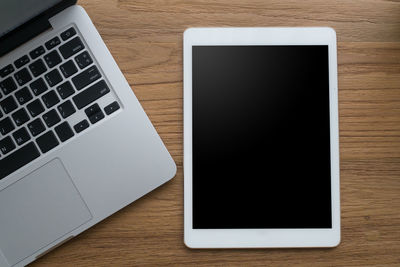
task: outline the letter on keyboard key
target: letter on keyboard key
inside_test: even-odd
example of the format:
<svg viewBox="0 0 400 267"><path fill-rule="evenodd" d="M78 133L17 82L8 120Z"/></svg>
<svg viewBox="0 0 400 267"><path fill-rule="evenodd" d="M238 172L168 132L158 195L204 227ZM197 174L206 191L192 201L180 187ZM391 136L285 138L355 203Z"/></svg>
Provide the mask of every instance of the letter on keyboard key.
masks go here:
<svg viewBox="0 0 400 267"><path fill-rule="evenodd" d="M7 117L0 121L0 132L2 135L6 135L7 134L13 130L15 129L15 128L10 118L8 117Z"/></svg>
<svg viewBox="0 0 400 267"><path fill-rule="evenodd" d="M22 86L28 82L32 80L32 78L27 69L28 68L24 68L22 69L16 73L15 74L14 76L17 82L20 86Z"/></svg>
<svg viewBox="0 0 400 267"><path fill-rule="evenodd" d="M7 136L7 137L1 140L0 141L0 151L5 155L9 153L11 151L16 148L16 147L10 136Z"/></svg>
<svg viewBox="0 0 400 267"><path fill-rule="evenodd" d="M72 98L79 110L86 106L90 104L96 100L110 92L110 90L104 80L101 80Z"/></svg>
<svg viewBox="0 0 400 267"><path fill-rule="evenodd" d="M40 154L37 148L33 142L30 142L30 143L10 154L5 158L0 160L0 180L24 166L26 165L35 159L40 156Z"/></svg>
<svg viewBox="0 0 400 267"><path fill-rule="evenodd" d="M8 77L8 78L0 82L0 87L5 95L6 95L12 92L17 89L17 87L12 77Z"/></svg>

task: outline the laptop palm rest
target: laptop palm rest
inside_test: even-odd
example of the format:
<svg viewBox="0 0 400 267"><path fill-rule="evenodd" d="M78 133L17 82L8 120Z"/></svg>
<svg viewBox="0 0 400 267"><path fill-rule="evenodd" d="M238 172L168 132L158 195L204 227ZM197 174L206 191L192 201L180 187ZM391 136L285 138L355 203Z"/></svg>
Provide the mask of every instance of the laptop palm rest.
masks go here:
<svg viewBox="0 0 400 267"><path fill-rule="evenodd" d="M80 226L90 220L92 217L87 207L73 183L62 163L59 159L55 159L21 179L0 191L0 249L10 265L13 265L30 256L58 239L62 240L61 238Z"/></svg>

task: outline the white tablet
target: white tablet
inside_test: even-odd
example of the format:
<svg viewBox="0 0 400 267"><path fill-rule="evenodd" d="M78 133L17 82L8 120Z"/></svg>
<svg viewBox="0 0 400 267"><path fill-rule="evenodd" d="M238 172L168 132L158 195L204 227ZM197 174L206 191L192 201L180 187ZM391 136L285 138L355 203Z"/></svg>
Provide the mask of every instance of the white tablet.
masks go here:
<svg viewBox="0 0 400 267"><path fill-rule="evenodd" d="M338 107L336 35L332 28L191 28L184 32L184 237L186 246L193 248L301 247L336 247L340 241L339 156L338 129Z"/></svg>

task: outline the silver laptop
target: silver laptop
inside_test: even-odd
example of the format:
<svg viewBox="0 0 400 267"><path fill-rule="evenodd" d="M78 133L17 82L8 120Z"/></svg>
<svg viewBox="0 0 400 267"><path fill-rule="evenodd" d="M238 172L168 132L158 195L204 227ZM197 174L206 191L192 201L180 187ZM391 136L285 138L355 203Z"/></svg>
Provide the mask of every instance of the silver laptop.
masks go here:
<svg viewBox="0 0 400 267"><path fill-rule="evenodd" d="M88 16L82 7L75 5L76 0L0 0L0 266L22 266L28 264L58 245L75 236L169 180L176 174L176 166L174 162Z"/></svg>

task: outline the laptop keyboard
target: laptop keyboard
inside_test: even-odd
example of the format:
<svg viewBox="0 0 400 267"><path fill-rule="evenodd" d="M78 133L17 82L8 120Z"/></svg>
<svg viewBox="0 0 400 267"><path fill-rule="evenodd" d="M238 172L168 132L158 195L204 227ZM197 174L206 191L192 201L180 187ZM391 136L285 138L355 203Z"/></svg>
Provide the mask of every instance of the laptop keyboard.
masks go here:
<svg viewBox="0 0 400 267"><path fill-rule="evenodd" d="M0 180L44 154L52 150L64 142L73 138L121 107L114 97L109 103L99 105L98 100L109 94L110 90L100 71L75 28L71 27L50 39L43 44L0 69ZM81 110L84 110L85 118L71 125L68 119Z"/></svg>

